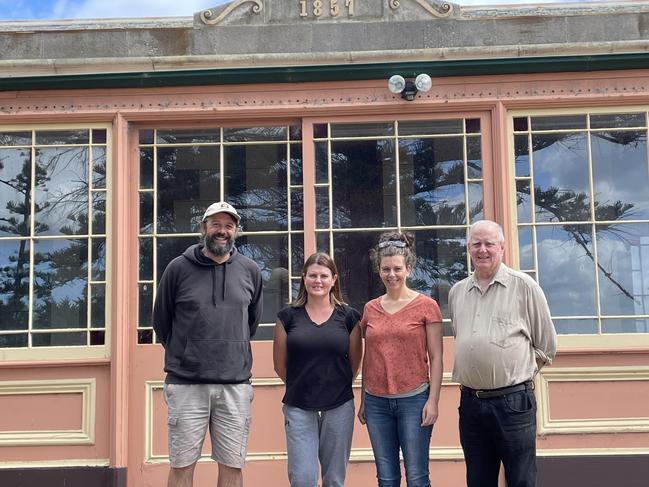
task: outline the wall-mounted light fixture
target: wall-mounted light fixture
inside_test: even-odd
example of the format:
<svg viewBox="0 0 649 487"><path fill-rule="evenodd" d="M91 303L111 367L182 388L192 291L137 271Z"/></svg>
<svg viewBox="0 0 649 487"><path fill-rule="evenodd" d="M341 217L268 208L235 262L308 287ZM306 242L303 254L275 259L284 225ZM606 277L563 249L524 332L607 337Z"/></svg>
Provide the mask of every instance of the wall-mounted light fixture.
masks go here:
<svg viewBox="0 0 649 487"><path fill-rule="evenodd" d="M432 86L432 78L427 74L423 73L416 76L415 80L410 79L406 80L402 75L394 75L389 78L388 83L388 87L389 91L395 94L400 94L403 99L411 102L419 91L426 92L430 90Z"/></svg>

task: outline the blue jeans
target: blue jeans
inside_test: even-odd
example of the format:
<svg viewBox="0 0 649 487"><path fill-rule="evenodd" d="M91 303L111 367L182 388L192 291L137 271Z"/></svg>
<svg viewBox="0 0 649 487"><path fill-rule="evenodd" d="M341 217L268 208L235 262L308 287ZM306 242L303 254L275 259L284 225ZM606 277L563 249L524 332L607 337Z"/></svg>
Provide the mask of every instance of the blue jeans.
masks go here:
<svg viewBox="0 0 649 487"><path fill-rule="evenodd" d="M429 448L432 431L432 426L421 427L422 415L423 408L430 392L426 390L416 395L410 397L391 399L375 396L365 393L365 417L375 459L379 487L399 487L401 483L401 474L399 456L399 449L403 454L406 479L408 487L430 487L429 470Z"/></svg>
<svg viewBox="0 0 649 487"><path fill-rule="evenodd" d="M283 406L287 444L288 460L288 476L291 487L317 487L319 475L319 463L322 470L322 487L343 487L350 454L355 413L353 400L350 400L340 406L331 410L319 411L306 410L287 405Z"/></svg>
<svg viewBox="0 0 649 487"><path fill-rule="evenodd" d="M529 389L499 397L481 399L464 392L460 395L459 422L460 438L466 462L467 487L497 487L500 464L502 462L508 487L534 487L536 483L536 403L533 390Z"/></svg>

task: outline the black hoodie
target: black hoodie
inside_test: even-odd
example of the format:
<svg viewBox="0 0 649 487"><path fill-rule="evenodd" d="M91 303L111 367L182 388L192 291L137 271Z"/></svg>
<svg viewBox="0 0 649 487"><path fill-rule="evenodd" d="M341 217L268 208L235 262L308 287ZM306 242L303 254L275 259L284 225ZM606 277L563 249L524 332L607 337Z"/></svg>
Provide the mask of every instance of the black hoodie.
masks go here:
<svg viewBox="0 0 649 487"><path fill-rule="evenodd" d="M238 383L250 381L252 358L250 339L255 333L262 312L262 280L260 271L255 262L234 250L226 262L219 264L205 256L200 245L192 245L180 256L170 262L163 274L158 287L153 313L153 326L159 340L165 348L165 370L167 374L166 382L187 384L198 383Z"/></svg>

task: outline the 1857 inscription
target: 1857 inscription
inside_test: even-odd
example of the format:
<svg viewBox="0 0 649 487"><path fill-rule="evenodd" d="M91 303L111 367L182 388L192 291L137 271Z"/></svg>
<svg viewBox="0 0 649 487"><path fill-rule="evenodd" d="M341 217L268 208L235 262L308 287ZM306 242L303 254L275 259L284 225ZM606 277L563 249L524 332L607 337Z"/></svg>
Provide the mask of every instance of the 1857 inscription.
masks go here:
<svg viewBox="0 0 649 487"><path fill-rule="evenodd" d="M337 17L340 15L354 16L354 0L299 0L299 17L307 17L311 16L316 17L320 17L327 14L332 17Z"/></svg>

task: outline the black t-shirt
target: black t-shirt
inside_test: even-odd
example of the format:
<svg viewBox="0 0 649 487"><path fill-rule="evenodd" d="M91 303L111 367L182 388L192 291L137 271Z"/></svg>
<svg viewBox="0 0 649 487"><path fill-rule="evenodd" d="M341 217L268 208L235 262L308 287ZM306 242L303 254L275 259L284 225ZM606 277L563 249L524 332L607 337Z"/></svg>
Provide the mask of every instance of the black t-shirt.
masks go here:
<svg viewBox="0 0 649 487"><path fill-rule="evenodd" d="M309 410L326 410L336 408L353 398L352 387L352 373L349 355L349 338L351 332L360 319L360 313L354 308L344 305L338 305L334 310L330 318L318 326L312 321L303 307L286 307L277 314L287 333L287 367L286 390L283 400L284 404Z"/></svg>

